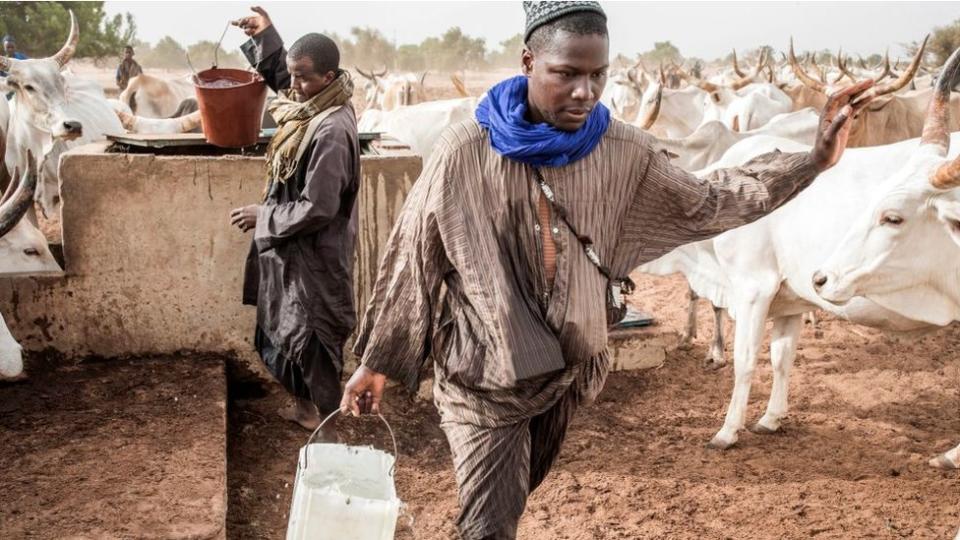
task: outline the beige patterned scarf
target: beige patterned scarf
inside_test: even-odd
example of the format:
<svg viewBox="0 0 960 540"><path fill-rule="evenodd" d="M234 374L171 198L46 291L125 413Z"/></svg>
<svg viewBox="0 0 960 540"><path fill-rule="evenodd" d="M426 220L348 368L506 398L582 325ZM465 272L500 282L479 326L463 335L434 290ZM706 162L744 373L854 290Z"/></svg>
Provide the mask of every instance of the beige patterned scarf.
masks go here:
<svg viewBox="0 0 960 540"><path fill-rule="evenodd" d="M354 87L349 72L341 71L333 82L318 94L304 102L299 102L294 99L293 91L289 89L279 92L277 98L269 105L268 110L278 127L266 150L267 178L264 195L265 200L273 182L283 182L295 172L297 164L298 150L303 140L311 120L329 108L346 104L352 96Z"/></svg>

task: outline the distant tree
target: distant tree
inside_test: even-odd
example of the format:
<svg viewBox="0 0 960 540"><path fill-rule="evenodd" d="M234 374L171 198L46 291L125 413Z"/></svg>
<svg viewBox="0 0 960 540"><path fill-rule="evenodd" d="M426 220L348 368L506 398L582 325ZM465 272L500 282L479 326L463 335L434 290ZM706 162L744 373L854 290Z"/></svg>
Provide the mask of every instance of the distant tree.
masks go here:
<svg viewBox="0 0 960 540"><path fill-rule="evenodd" d="M488 62L491 66L500 67L519 67L521 54L524 47L523 36L520 32L505 40L500 42L500 50L488 54Z"/></svg>
<svg viewBox="0 0 960 540"><path fill-rule="evenodd" d="M399 70L421 72L427 69L426 59L422 53L419 45L411 44L401 45L397 50L397 61L396 66Z"/></svg>
<svg viewBox="0 0 960 540"><path fill-rule="evenodd" d="M678 48L669 41L655 42L652 50L640 54L640 58L646 65L653 66L658 66L661 62L666 63L673 61L678 63L682 61L682 57Z"/></svg>
<svg viewBox="0 0 960 540"><path fill-rule="evenodd" d="M151 48L138 55L140 63L146 68L176 69L189 67L186 61L186 51L176 40L168 35L161 39ZM194 62L194 67L198 70L204 69L208 66L202 66Z"/></svg>
<svg viewBox="0 0 960 540"><path fill-rule="evenodd" d="M956 48L960 48L960 18L947 25L934 28L927 47L928 60L938 65L943 65ZM907 54L911 57L915 55L916 51L919 46L919 42L913 42L905 47Z"/></svg>
<svg viewBox="0 0 960 540"><path fill-rule="evenodd" d="M377 70L384 66L394 68L396 56L396 48L380 31L372 28L353 27L350 32L353 40L350 62L362 68Z"/></svg>
<svg viewBox="0 0 960 540"><path fill-rule="evenodd" d="M0 2L0 34L14 35L19 50L31 57L49 56L57 52L69 34L70 20L68 9L74 11L81 35L75 56L99 58L117 55L124 46L134 41L136 34L136 25L130 13L119 14L109 19L103 9L104 2L37 2L16 1L12 2Z"/></svg>
<svg viewBox="0 0 960 540"><path fill-rule="evenodd" d="M241 53L236 51L228 52L221 47L218 48L216 43L209 41L200 41L188 47L186 53L189 57L190 61L195 69L200 70L206 69L214 65L215 61L217 66L223 68L237 68L242 69L247 67L248 63Z"/></svg>

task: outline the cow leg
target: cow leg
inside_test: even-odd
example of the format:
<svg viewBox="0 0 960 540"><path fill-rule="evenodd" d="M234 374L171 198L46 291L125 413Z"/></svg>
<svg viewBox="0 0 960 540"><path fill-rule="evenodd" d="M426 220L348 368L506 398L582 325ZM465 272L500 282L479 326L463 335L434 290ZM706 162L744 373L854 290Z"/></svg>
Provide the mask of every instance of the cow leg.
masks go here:
<svg viewBox="0 0 960 540"><path fill-rule="evenodd" d="M960 469L960 444L958 446L947 452L937 457L930 460L929 465L942 469Z"/></svg>
<svg viewBox="0 0 960 540"><path fill-rule="evenodd" d="M802 315L794 315L788 317L778 318L774 320L773 324L770 349L773 368L773 384L771 394L765 414L756 424L755 431L762 433L774 433L780 428L780 423L788 411L788 394L790 373L796 354L798 340L802 325Z"/></svg>
<svg viewBox="0 0 960 540"><path fill-rule="evenodd" d="M720 368L726 364L724 356L724 317L725 309L713 306L714 318L715 325L714 334L705 359L705 367L712 369Z"/></svg>
<svg viewBox="0 0 960 540"><path fill-rule="evenodd" d="M697 301L699 298L693 289L688 287L689 295L688 309L686 326L684 332L681 336L678 348L682 350L689 350L692 346L692 340L697 337Z"/></svg>
<svg viewBox="0 0 960 540"><path fill-rule="evenodd" d="M738 441L738 431L744 427L750 389L758 355L762 345L765 323L773 294L765 295L757 291L744 306L736 311L739 315L735 323L734 348L734 368L735 382L732 397L726 415L724 425L709 443L710 448L727 449Z"/></svg>

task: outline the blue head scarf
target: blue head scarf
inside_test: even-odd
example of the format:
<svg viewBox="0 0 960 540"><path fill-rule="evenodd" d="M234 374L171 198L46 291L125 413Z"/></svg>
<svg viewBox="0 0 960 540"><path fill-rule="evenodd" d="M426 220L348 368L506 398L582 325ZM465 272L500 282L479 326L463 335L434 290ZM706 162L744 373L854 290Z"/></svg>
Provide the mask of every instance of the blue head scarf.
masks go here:
<svg viewBox="0 0 960 540"><path fill-rule="evenodd" d="M527 110L527 77L517 76L500 83L490 89L478 106L475 115L479 124L489 131L493 148L500 155L520 162L536 166L560 167L576 161L588 155L599 143L609 125L610 112L601 102L595 105L584 124L576 132L565 132L545 123L530 123L525 117Z"/></svg>

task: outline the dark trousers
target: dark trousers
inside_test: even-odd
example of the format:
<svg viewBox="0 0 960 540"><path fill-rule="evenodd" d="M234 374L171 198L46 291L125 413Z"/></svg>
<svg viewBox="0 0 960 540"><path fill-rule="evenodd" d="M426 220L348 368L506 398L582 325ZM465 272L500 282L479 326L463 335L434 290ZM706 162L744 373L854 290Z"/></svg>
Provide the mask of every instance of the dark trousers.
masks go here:
<svg viewBox="0 0 960 540"><path fill-rule="evenodd" d="M288 392L295 397L312 401L317 407L320 413L325 416L339 408L341 398L342 350L332 350L315 336L310 339L299 362L283 357L258 325L255 332L254 343L267 369Z"/></svg>

